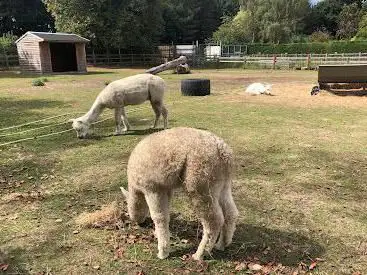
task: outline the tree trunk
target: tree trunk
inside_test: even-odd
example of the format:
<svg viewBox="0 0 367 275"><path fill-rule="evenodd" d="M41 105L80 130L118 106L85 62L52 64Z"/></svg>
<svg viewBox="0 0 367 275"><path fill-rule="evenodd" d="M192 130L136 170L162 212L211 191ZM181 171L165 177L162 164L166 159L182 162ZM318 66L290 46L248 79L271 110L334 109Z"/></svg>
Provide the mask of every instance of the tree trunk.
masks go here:
<svg viewBox="0 0 367 275"><path fill-rule="evenodd" d="M186 74L190 73L190 68L188 64L186 62L185 64L181 64L176 67L176 73L179 74Z"/></svg>
<svg viewBox="0 0 367 275"><path fill-rule="evenodd" d="M187 58L184 56L180 56L179 58L152 68L148 69L146 72L154 75L166 70L173 68L176 68L178 65L187 63Z"/></svg>

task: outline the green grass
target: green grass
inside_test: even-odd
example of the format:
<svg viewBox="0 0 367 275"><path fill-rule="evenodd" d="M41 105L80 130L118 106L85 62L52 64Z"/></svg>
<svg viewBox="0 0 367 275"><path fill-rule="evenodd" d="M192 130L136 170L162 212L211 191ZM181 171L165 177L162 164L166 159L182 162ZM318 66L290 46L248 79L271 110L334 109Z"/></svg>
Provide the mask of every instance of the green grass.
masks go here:
<svg viewBox="0 0 367 275"><path fill-rule="evenodd" d="M234 150L236 157L236 178L233 189L235 200L240 212L239 221L233 244L224 252L215 252L202 263L196 263L182 257L193 252L198 245L201 229L189 202L178 190L173 205L171 227L173 250L171 257L166 260L157 260L156 242L152 236L152 223L141 228L128 224L119 230L83 229L77 235L74 220L83 211L91 212L115 200L122 201L118 186L127 185L126 166L129 154L136 144L147 134L153 119L153 113L148 103L137 107L128 107L128 116L134 130L124 136L111 136L114 130L114 121L108 120L95 126L94 139L78 140L74 132L31 140L7 146L0 146L0 240L3 262L9 265L7 273L36 274L108 274L125 273L134 274L142 271L146 274L177 273L233 273L241 262L257 262L265 266L271 262L274 273L290 274L304 264L308 267L315 258L322 258L313 274L350 274L357 272L367 273L367 228L366 201L367 157L366 107L367 97L341 96L324 93L312 98L309 93L317 78L316 72L258 71L234 70L194 70L190 77L211 78L212 95L204 98L182 97L179 92L181 79L187 76L168 73L160 74L169 84L165 100L169 110L170 127L187 126L210 130L224 138ZM68 115L21 128L0 131L0 143L70 129L70 123L23 133L19 131L61 123L88 110L96 96L106 83L144 70L92 69L91 73L83 75L46 76L49 81L45 87L31 87L32 78L9 72L0 74L0 129L61 114ZM274 83L274 97L251 97L240 92L246 84L259 81ZM112 116L112 111L106 110L102 117ZM242 269L243 274L252 272Z"/></svg>

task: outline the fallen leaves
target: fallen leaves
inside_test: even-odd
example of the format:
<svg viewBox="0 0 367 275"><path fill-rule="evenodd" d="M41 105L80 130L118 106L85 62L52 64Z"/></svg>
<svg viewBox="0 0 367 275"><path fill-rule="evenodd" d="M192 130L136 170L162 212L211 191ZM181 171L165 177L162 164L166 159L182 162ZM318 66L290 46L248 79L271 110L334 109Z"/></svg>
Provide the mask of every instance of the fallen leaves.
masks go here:
<svg viewBox="0 0 367 275"><path fill-rule="evenodd" d="M320 258L311 259L311 263L307 264L303 262L299 263L298 267L294 267L284 266L280 263L274 262L264 263L260 263L260 261L257 257L252 258L248 257L247 259L241 262L236 262L234 270L238 272L242 271L246 271L252 274L259 274L263 275L274 274L287 274L298 275L305 274L310 271L314 271L318 266L319 262L323 262L324 260Z"/></svg>
<svg viewBox="0 0 367 275"><path fill-rule="evenodd" d="M7 270L9 266L8 264L0 264L0 271L7 271Z"/></svg>

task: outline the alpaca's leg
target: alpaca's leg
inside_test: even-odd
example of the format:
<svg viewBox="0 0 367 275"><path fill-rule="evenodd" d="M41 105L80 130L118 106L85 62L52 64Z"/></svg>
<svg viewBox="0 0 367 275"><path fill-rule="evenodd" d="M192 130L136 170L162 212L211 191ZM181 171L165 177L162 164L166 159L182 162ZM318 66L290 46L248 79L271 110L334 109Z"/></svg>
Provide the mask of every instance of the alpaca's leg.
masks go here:
<svg viewBox="0 0 367 275"><path fill-rule="evenodd" d="M168 112L165 106L162 104L162 114L164 121L164 129L167 129L168 125Z"/></svg>
<svg viewBox="0 0 367 275"><path fill-rule="evenodd" d="M158 124L158 122L162 112L162 108L160 102L151 102L151 105L153 110L155 114L155 118L154 123L152 127L152 128L156 128Z"/></svg>
<svg viewBox="0 0 367 275"><path fill-rule="evenodd" d="M126 115L124 107L120 108L122 109L121 116L124 127L123 131L129 131L130 129L130 125L127 118L127 115Z"/></svg>
<svg viewBox="0 0 367 275"><path fill-rule="evenodd" d="M169 222L170 218L169 213L169 202L171 194L172 193L161 190L157 192L144 194L150 211L150 214L155 226L155 235L158 240L158 258L163 259L167 258L169 254L170 250L170 241Z"/></svg>
<svg viewBox="0 0 367 275"><path fill-rule="evenodd" d="M195 206L199 213L203 226L203 236L201 241L196 252L192 257L196 260L201 260L203 256L205 250L210 253L215 244L221 229L223 225L224 221L222 210L217 199L212 197L211 200L197 203Z"/></svg>
<svg viewBox="0 0 367 275"><path fill-rule="evenodd" d="M122 120L121 119L122 109L120 108L115 108L115 120L116 126L115 131L115 135L120 135L122 133L121 130L121 124Z"/></svg>
<svg viewBox="0 0 367 275"><path fill-rule="evenodd" d="M236 223L238 216L238 211L233 199L230 186L227 186L223 191L220 198L219 203L222 208L224 216L224 224L221 231L219 239L215 246L217 249L222 250L231 244L236 225Z"/></svg>

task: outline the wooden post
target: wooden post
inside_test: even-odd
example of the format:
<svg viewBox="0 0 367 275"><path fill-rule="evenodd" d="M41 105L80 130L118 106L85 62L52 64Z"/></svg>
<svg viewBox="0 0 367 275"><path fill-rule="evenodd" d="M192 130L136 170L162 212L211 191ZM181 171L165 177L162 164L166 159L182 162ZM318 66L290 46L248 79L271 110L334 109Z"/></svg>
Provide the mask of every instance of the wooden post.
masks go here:
<svg viewBox="0 0 367 275"><path fill-rule="evenodd" d="M308 54L307 57L307 64L306 65L307 69L310 69L311 63L311 54Z"/></svg>
<svg viewBox="0 0 367 275"><path fill-rule="evenodd" d="M5 49L4 45L3 47L3 52L5 61L5 65L8 70L9 68L9 63L7 55Z"/></svg>
<svg viewBox="0 0 367 275"><path fill-rule="evenodd" d="M273 69L274 71L276 67L277 57L276 55L273 55Z"/></svg>
<svg viewBox="0 0 367 275"><path fill-rule="evenodd" d="M92 55L93 65L96 66L96 58L94 48L92 50Z"/></svg>
<svg viewBox="0 0 367 275"><path fill-rule="evenodd" d="M8 57L6 53L5 54L5 58L6 68L9 69L10 69L10 67Z"/></svg>

